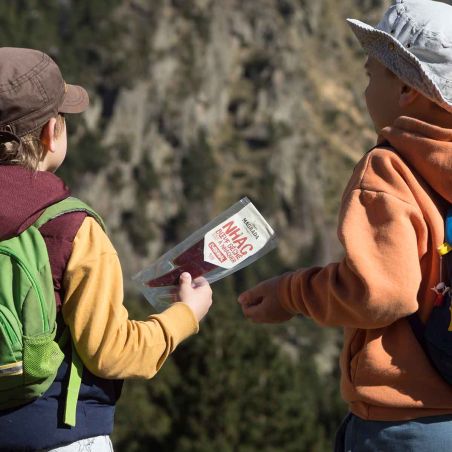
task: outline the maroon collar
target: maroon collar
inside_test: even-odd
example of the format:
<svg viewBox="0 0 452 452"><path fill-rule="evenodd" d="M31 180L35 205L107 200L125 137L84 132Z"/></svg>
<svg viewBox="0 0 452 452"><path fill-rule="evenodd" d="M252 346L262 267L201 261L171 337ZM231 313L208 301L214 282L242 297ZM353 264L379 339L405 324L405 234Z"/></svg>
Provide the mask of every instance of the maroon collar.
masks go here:
<svg viewBox="0 0 452 452"><path fill-rule="evenodd" d="M12 165L0 165L0 239L4 239L17 235L34 223L45 208L59 201L68 197L70 193L68 188L63 181L52 173L43 171L34 172L20 166Z"/></svg>

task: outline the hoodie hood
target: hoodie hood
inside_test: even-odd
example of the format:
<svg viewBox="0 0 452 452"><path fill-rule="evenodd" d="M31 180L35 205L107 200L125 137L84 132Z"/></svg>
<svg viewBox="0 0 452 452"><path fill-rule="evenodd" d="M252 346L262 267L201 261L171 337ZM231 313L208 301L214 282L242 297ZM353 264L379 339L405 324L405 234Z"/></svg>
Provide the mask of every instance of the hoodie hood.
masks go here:
<svg viewBox="0 0 452 452"><path fill-rule="evenodd" d="M413 118L405 117L401 117L396 120L392 126L384 128L381 132L381 137L386 140L396 149L398 154L421 176L433 190L450 203L452 203L452 129L443 128L429 124Z"/></svg>
<svg viewBox="0 0 452 452"><path fill-rule="evenodd" d="M51 173L42 171L34 172L20 166L0 165L0 240L2 240L18 235L35 222L39 217L45 208L69 196L69 190L60 178Z"/></svg>

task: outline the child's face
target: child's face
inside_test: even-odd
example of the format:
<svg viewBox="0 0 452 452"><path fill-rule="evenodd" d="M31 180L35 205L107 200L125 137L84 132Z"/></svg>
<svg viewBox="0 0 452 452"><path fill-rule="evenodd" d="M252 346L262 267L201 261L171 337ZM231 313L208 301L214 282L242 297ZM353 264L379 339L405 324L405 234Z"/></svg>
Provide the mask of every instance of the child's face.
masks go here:
<svg viewBox="0 0 452 452"><path fill-rule="evenodd" d="M377 60L369 56L365 65L366 72L369 78L369 82L365 92L365 97L368 111L374 124L376 132L379 133L381 129L392 124L394 120L403 113L399 103L400 98L404 84L384 66Z"/></svg>

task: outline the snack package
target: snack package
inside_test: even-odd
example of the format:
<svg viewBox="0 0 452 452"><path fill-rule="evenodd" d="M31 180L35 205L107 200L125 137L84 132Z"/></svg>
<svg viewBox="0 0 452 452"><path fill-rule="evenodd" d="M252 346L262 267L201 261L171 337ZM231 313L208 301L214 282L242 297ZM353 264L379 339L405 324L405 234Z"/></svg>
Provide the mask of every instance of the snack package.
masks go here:
<svg viewBox="0 0 452 452"><path fill-rule="evenodd" d="M276 237L273 230L249 199L245 197L205 225L196 231L183 241L160 257L151 266L146 268L133 277L143 294L157 312L163 311L174 301L173 296L179 284L179 277L184 272L189 272L194 279L202 275L211 283L223 278L252 263L276 246Z"/></svg>

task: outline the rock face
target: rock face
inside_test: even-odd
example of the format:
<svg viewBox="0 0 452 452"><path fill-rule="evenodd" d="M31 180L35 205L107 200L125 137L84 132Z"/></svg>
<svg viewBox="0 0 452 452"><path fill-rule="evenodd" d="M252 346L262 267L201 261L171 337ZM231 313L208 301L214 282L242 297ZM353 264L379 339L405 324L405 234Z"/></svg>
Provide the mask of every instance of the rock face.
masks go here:
<svg viewBox="0 0 452 452"><path fill-rule="evenodd" d="M363 68L365 57L345 20L348 16L375 23L387 2L380 0L309 1L305 0L132 0L123 2L116 14L129 28L128 38L117 46L126 49L140 41L145 70L130 77L127 86L111 91L99 90L87 117L87 127L92 130L103 128L102 147L108 151L103 171L85 175L76 190L105 216L124 265L126 275L130 275L242 196L249 196L279 234L279 257L288 266L323 263L338 256L340 251L335 235L336 217L341 195L354 164L375 140L362 95L366 82Z"/></svg>

